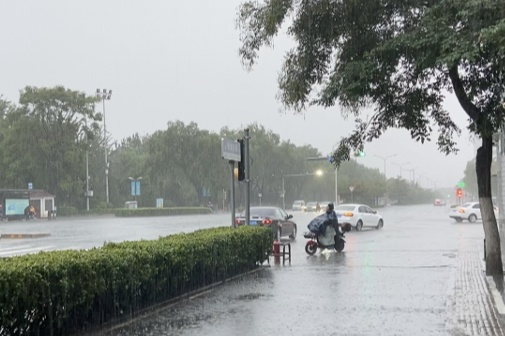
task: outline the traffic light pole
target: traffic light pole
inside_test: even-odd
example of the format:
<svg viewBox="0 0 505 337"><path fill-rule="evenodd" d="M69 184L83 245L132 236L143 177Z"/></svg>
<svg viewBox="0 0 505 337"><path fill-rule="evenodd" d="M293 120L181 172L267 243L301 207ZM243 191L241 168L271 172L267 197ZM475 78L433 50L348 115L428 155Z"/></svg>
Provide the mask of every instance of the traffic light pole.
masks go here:
<svg viewBox="0 0 505 337"><path fill-rule="evenodd" d="M231 171L231 189L230 194L231 192L230 199L231 215L232 227L236 227L235 220L235 189L234 176L234 172L235 162L230 160L229 162Z"/></svg>

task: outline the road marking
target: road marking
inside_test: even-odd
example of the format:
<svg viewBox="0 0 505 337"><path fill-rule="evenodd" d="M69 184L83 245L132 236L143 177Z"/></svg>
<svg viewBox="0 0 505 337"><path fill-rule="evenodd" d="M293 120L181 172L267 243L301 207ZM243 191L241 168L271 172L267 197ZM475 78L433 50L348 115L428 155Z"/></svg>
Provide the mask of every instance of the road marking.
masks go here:
<svg viewBox="0 0 505 337"><path fill-rule="evenodd" d="M46 251L50 249L54 249L56 247L52 246L43 246L41 247L34 247L23 249L19 249L19 246L15 249L2 249L0 252L0 256L6 257L10 256L27 254L31 252L33 253L37 253L41 251Z"/></svg>

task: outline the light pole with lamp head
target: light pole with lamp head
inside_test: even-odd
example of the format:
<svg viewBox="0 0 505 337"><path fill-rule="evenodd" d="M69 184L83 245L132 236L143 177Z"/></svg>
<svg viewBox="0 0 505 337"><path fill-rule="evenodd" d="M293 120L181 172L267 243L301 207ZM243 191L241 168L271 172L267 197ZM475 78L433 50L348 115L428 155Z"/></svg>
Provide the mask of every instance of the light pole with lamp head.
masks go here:
<svg viewBox="0 0 505 337"><path fill-rule="evenodd" d="M410 164L410 162L407 162L400 164L392 162L390 163L393 164L399 167L400 171L400 178L403 179L403 173L402 168L406 165Z"/></svg>
<svg viewBox="0 0 505 337"><path fill-rule="evenodd" d="M282 195L283 205L283 209L287 209L285 207L285 178L288 177L292 177L311 176L315 175L317 176L321 176L325 173L321 170L317 170L317 171L313 173L309 173L289 174L283 174L282 177Z"/></svg>
<svg viewBox="0 0 505 337"><path fill-rule="evenodd" d="M104 128L105 153L105 172L106 194L106 202L108 207L109 201L109 196L108 175L109 171L108 154L108 143L106 126L105 109L105 100L111 100L112 90L102 89L104 90L97 89L96 94L96 96L102 100L103 106Z"/></svg>
<svg viewBox="0 0 505 337"><path fill-rule="evenodd" d="M389 204L388 203L388 194L387 177L387 173L386 168L387 170L387 166L386 164L388 159L394 157L398 155L396 154L397 153L386 156L374 155L374 156L382 159L384 163L384 167L385 185L385 195L384 193L385 201L385 205Z"/></svg>
<svg viewBox="0 0 505 337"><path fill-rule="evenodd" d="M416 182L415 181L415 170L419 168L417 167L411 169L407 169L405 170L411 172L409 177L412 183Z"/></svg>

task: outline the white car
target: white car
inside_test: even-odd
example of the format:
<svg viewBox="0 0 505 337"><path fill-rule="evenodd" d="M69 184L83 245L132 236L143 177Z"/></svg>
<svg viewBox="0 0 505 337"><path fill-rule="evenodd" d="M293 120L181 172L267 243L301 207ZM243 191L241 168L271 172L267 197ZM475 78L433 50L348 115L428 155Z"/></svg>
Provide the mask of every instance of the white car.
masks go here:
<svg viewBox="0 0 505 337"><path fill-rule="evenodd" d="M375 210L368 206L363 204L342 204L335 206L335 211L337 215L338 220L339 224L348 223L358 231L362 230L364 226L365 227L372 227L377 229L381 229L384 225L384 221L382 216Z"/></svg>
<svg viewBox="0 0 505 337"><path fill-rule="evenodd" d="M460 206L452 207L449 213L449 217L455 220L460 223L464 220L467 220L472 223L476 222L478 220L482 220L481 210L479 202L470 202L464 204ZM496 219L498 219L498 208L494 205L494 211Z"/></svg>
<svg viewBox="0 0 505 337"><path fill-rule="evenodd" d="M304 211L306 207L305 202L304 200L295 200L292 206L292 210L295 211Z"/></svg>

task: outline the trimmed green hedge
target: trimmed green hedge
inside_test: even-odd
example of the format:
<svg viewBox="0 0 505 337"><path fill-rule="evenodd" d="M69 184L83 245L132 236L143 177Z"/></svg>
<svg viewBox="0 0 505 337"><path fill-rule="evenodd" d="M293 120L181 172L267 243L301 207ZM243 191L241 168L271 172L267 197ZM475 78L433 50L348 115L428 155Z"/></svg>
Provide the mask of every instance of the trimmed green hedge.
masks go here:
<svg viewBox="0 0 505 337"><path fill-rule="evenodd" d="M210 214L211 210L206 207L174 207L172 208L148 208L126 209L116 209L114 213L116 217L134 217L157 216L180 215Z"/></svg>
<svg viewBox="0 0 505 337"><path fill-rule="evenodd" d="M176 297L188 292L254 269L266 260L272 249L272 231L266 228L243 226L236 229L225 227L202 230L191 233L173 235L156 240L118 243L108 243L104 247L89 250L44 252L32 255L0 259L0 335L59 335L78 334L98 328L103 324L129 319L141 310Z"/></svg>

